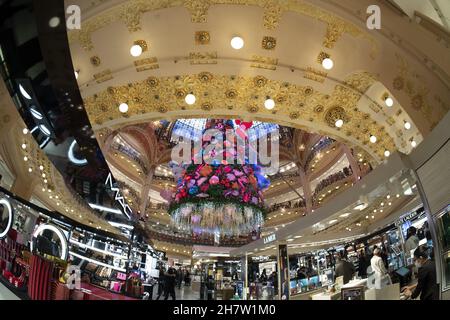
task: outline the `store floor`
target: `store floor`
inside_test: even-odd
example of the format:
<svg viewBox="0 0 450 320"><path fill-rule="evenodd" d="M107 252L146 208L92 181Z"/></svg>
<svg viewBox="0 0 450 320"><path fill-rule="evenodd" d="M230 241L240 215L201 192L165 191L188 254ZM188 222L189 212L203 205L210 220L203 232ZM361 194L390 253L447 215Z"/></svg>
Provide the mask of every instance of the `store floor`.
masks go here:
<svg viewBox="0 0 450 320"><path fill-rule="evenodd" d="M182 285L180 289L177 287L175 287L175 294L176 300L200 300L200 293L192 290L191 286L186 286ZM156 286L153 293L153 299L156 299L157 295L157 291ZM162 295L160 299L160 300L164 300L164 296ZM171 300L171 296L169 294L168 300Z"/></svg>
<svg viewBox="0 0 450 320"><path fill-rule="evenodd" d="M2 284L0 282L0 300L21 300L15 294Z"/></svg>

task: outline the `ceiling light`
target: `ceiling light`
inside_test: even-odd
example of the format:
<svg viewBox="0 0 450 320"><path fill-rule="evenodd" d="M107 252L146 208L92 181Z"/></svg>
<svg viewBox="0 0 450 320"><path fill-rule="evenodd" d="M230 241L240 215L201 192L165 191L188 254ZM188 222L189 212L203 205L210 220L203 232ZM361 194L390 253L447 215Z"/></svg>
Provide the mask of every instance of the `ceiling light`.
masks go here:
<svg viewBox="0 0 450 320"><path fill-rule="evenodd" d="M30 167L28 170L30 173L34 170Z"/></svg>
<svg viewBox="0 0 450 320"><path fill-rule="evenodd" d="M385 100L385 102L386 106L391 107L393 106L394 102L392 98L388 96Z"/></svg>
<svg viewBox="0 0 450 320"><path fill-rule="evenodd" d="M384 153L385 157L389 157L390 155L390 151L389 150L385 150Z"/></svg>
<svg viewBox="0 0 450 320"><path fill-rule="evenodd" d="M60 23L60 18L57 16L53 16L55 17L50 18L49 22L49 26L52 28L53 28L57 27Z"/></svg>
<svg viewBox="0 0 450 320"><path fill-rule="evenodd" d="M42 114L38 111L32 107L30 107L30 112L34 118L39 119L37 120L42 120L43 118Z"/></svg>
<svg viewBox="0 0 450 320"><path fill-rule="evenodd" d="M185 98L185 102L189 105L193 105L196 101L196 97L192 93L188 93L190 94L187 94Z"/></svg>
<svg viewBox="0 0 450 320"><path fill-rule="evenodd" d="M411 123L407 121L404 121L404 128L407 130L411 129Z"/></svg>
<svg viewBox="0 0 450 320"><path fill-rule="evenodd" d="M343 125L343 121L342 119L338 119L337 121L336 119L335 125L337 128L341 128Z"/></svg>
<svg viewBox="0 0 450 320"><path fill-rule="evenodd" d="M41 171L45 168L41 165L40 164L39 168Z"/></svg>
<svg viewBox="0 0 450 320"><path fill-rule="evenodd" d="M333 60L329 58L326 58L322 60L322 65L324 69L328 70L332 69L334 64Z"/></svg>
<svg viewBox="0 0 450 320"><path fill-rule="evenodd" d="M376 136L372 135L371 134L369 139L371 143L376 143L377 139Z"/></svg>
<svg viewBox="0 0 450 320"><path fill-rule="evenodd" d="M47 179L44 179L44 180L45 185L48 181Z"/></svg>
<svg viewBox="0 0 450 320"><path fill-rule="evenodd" d="M141 46L137 44L134 44L130 49L130 54L134 57L138 57L142 54L143 50Z"/></svg>
<svg viewBox="0 0 450 320"><path fill-rule="evenodd" d="M121 103L119 106L119 110L121 113L125 113L127 112L129 107L128 108L128 104L124 103Z"/></svg>
<svg viewBox="0 0 450 320"><path fill-rule="evenodd" d="M274 108L275 106L275 101L273 99L267 98L264 103L265 108L268 110L270 110Z"/></svg>
<svg viewBox="0 0 450 320"><path fill-rule="evenodd" d="M330 220L329 223L330 224L332 224L338 221L337 219L332 219L334 220Z"/></svg>
<svg viewBox="0 0 450 320"><path fill-rule="evenodd" d="M79 76L79 72L78 71L74 71L75 78L78 79Z"/></svg>
<svg viewBox="0 0 450 320"><path fill-rule="evenodd" d="M237 36L232 38L230 43L233 49L239 50L240 49L244 46L244 41L241 37L237 37Z"/></svg>
<svg viewBox="0 0 450 320"><path fill-rule="evenodd" d="M345 218L349 216L351 214L349 213L343 213L345 214L341 214L340 217Z"/></svg>
<svg viewBox="0 0 450 320"><path fill-rule="evenodd" d="M27 134L28 133L28 129L26 128L25 128L22 130L23 134Z"/></svg>
<svg viewBox="0 0 450 320"><path fill-rule="evenodd" d="M411 145L414 149L417 145L417 144L415 140L413 140L411 141Z"/></svg>
<svg viewBox="0 0 450 320"><path fill-rule="evenodd" d="M21 145L22 149L26 149L26 147L27 147L25 143L24 143Z"/></svg>
<svg viewBox="0 0 450 320"><path fill-rule="evenodd" d="M43 132L46 136L50 136L51 132L50 131L45 125L41 124L40 126L39 124L39 127L42 133Z"/></svg>
<svg viewBox="0 0 450 320"><path fill-rule="evenodd" d="M400 194L396 194L396 197L399 198L400 196Z"/></svg>
<svg viewBox="0 0 450 320"><path fill-rule="evenodd" d="M28 93L22 86L23 85L19 84L19 89L21 93L27 100L31 100L32 99L30 95Z"/></svg>
<svg viewBox="0 0 450 320"><path fill-rule="evenodd" d="M26 156L22 159L24 159L24 161L28 161L28 157Z"/></svg>

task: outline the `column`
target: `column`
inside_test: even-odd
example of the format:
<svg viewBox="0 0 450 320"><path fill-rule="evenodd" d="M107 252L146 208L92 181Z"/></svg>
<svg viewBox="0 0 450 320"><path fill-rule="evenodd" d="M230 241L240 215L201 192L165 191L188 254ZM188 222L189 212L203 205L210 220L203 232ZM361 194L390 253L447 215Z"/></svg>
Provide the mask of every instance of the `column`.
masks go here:
<svg viewBox="0 0 450 320"><path fill-rule="evenodd" d="M279 244L277 253L278 271L278 292L280 300L289 300L290 290L289 261L288 257L287 244Z"/></svg>
<svg viewBox="0 0 450 320"><path fill-rule="evenodd" d="M34 189L38 180L33 178L29 179L25 179L25 178L20 176L17 176L12 186L10 191L16 195L28 201L30 200L32 195L33 195Z"/></svg>
<svg viewBox="0 0 450 320"><path fill-rule="evenodd" d="M309 179L306 175L304 169L299 165L301 164L297 163L298 171L299 169L300 179L302 184L304 199L305 197L306 207L306 214L310 214L312 211L312 195L310 183Z"/></svg>
<svg viewBox="0 0 450 320"><path fill-rule="evenodd" d="M241 259L241 281L243 281L242 299L245 300L247 299L248 285L248 255L246 252L245 254Z"/></svg>
<svg viewBox="0 0 450 320"><path fill-rule="evenodd" d="M146 210L148 203L148 198L149 200L148 194L150 190L154 175L156 166L152 165L149 170L148 174L144 183L141 193L141 200L140 209L141 215L145 215Z"/></svg>
<svg viewBox="0 0 450 320"><path fill-rule="evenodd" d="M358 182L360 175L361 177L359 165L358 164L349 147L345 145L341 145L346 155L353 173L353 178L354 182Z"/></svg>

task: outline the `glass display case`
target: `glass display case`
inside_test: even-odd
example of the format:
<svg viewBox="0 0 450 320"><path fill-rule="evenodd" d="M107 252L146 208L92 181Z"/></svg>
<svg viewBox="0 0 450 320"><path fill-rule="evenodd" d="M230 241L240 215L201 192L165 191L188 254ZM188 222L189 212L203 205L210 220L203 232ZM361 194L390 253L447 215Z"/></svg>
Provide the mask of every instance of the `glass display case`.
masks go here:
<svg viewBox="0 0 450 320"><path fill-rule="evenodd" d="M450 289L450 205L447 205L440 213L436 215L436 223L438 228L439 238L442 248L443 253L441 258L443 270L442 271L443 280L442 283L442 290L446 290Z"/></svg>

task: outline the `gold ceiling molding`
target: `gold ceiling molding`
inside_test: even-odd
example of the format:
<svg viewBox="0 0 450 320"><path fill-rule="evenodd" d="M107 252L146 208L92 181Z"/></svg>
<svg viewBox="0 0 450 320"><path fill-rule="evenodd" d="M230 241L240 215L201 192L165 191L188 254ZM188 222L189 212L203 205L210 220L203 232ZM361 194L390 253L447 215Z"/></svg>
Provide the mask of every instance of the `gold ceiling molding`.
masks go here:
<svg viewBox="0 0 450 320"><path fill-rule="evenodd" d="M450 105L443 103L441 98L435 95L435 100L439 107L432 106L427 98L429 91L430 91L426 82L420 75L411 70L407 61L400 54L395 53L398 65L398 75L393 80L393 85L394 89L405 92L410 98L412 110L413 109L420 112L430 125L430 130L432 130L437 123L441 120L450 109Z"/></svg>
<svg viewBox="0 0 450 320"><path fill-rule="evenodd" d="M208 31L196 31L194 37L196 46L197 45L206 45L210 43L210 35Z"/></svg>
<svg viewBox="0 0 450 320"><path fill-rule="evenodd" d="M364 90L376 78L365 72L354 74L347 79L346 83L351 84L352 88L342 83L336 86L331 95L319 92L308 86L302 86L268 79L262 76L250 77L212 74L208 72L197 74L169 77L151 78L121 86L111 87L85 99L85 106L92 124L99 126L123 117L117 106L122 102L127 101L129 108L127 115L132 123L134 116L150 113L161 113L161 118L164 118L163 113L170 112L191 117L196 117L191 113L195 111L200 117L206 111L211 111L211 115L224 116L229 117L231 109L238 117L246 113L255 113L271 117L281 124L300 128L301 124L296 122L296 119L311 122L305 129L314 132L318 130L314 124L327 125L327 135L336 137L339 130L343 130L345 136L353 138L360 142L361 147L365 145L382 158L385 149L393 151L397 149L393 140L385 130L383 126L372 120L368 114L360 111L356 106L361 97ZM341 129L329 127L325 118L324 111L337 106L343 108L348 120ZM272 112L262 107L267 96L274 97L277 101L276 107ZM194 105L187 105L184 100L185 95L191 91L198 99ZM371 133L376 134L379 142L367 145L368 138Z"/></svg>
<svg viewBox="0 0 450 320"><path fill-rule="evenodd" d="M361 37L370 42L372 49L371 58L373 59L378 49L374 40L367 32L353 24L333 14L318 7L302 1L296 0L286 0L282 1L276 0L130 0L82 22L81 30L73 30L68 33L69 43L79 42L85 50L92 50L94 46L92 42L92 33L109 25L118 21L122 21L127 27L130 32L135 32L141 29L141 14L160 9L184 6L189 12L191 16L191 21L195 23L203 23L207 21L208 9L213 5L238 5L255 6L264 9L263 18L263 25L268 30L273 30L277 28L284 12L293 12L313 18L327 24L327 30L323 41L323 45L328 48L333 48L336 43L342 34L346 33L354 37Z"/></svg>

